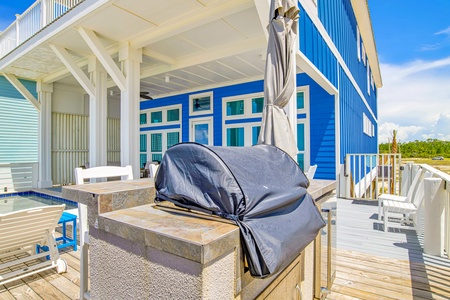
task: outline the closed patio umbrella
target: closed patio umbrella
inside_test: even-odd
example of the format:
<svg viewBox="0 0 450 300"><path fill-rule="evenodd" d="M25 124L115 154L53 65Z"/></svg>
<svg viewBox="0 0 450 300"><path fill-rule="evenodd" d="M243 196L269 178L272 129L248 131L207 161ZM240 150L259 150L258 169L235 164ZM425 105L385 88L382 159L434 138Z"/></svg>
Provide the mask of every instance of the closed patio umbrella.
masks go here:
<svg viewBox="0 0 450 300"><path fill-rule="evenodd" d="M290 125L289 120L283 108L287 105L296 89L296 80L295 49L297 33L298 15L299 11L296 0L272 0L269 28L269 34L264 85L264 94L265 104L263 112L261 129L258 141L258 144L268 144L276 146L288 153L295 160L298 151L294 134Z"/></svg>

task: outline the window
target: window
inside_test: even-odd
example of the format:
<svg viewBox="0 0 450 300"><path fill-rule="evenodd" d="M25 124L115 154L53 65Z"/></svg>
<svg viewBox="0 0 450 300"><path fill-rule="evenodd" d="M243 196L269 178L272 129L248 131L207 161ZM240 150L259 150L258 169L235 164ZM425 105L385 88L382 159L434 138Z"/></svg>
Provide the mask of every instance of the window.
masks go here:
<svg viewBox="0 0 450 300"><path fill-rule="evenodd" d="M262 97L262 92L257 94L241 95L224 99L223 104L223 120L224 124L223 129L223 145L230 146L249 146L257 144L259 135L261 128L261 119L264 106L264 97Z"/></svg>
<svg viewBox="0 0 450 300"><path fill-rule="evenodd" d="M309 86L305 86L303 87L298 87L297 90L297 147L299 152L297 155L297 162L302 169L304 170L310 166L310 147L309 149L310 141L309 116L310 116L309 107Z"/></svg>
<svg viewBox="0 0 450 300"><path fill-rule="evenodd" d="M244 104L244 100L238 100L236 101L230 101L226 103L227 110L226 114L227 116L244 115L244 108L245 110Z"/></svg>
<svg viewBox="0 0 450 300"><path fill-rule="evenodd" d="M157 111L155 112L151 112L151 121L152 125L154 123L161 123L163 122L162 117L162 111Z"/></svg>
<svg viewBox="0 0 450 300"><path fill-rule="evenodd" d="M213 145L213 117L208 117L206 118L196 118L190 120L190 141L206 145Z"/></svg>
<svg viewBox="0 0 450 300"><path fill-rule="evenodd" d="M297 95L297 110L303 110L305 108L304 97L304 92L298 92Z"/></svg>
<svg viewBox="0 0 450 300"><path fill-rule="evenodd" d="M371 90L370 92L371 86L370 80L371 74L369 65L367 62L367 92L369 96L371 92Z"/></svg>
<svg viewBox="0 0 450 300"><path fill-rule="evenodd" d="M190 95L189 98L190 115L212 114L213 112L213 93L211 92L207 92L209 93L206 93Z"/></svg>
<svg viewBox="0 0 450 300"><path fill-rule="evenodd" d="M363 114L363 132L370 137L374 137L375 135L375 129L374 125L371 121L364 112Z"/></svg>
<svg viewBox="0 0 450 300"><path fill-rule="evenodd" d="M141 113L140 116L140 123L141 125L146 124L147 124L147 114L145 113Z"/></svg>
<svg viewBox="0 0 450 300"><path fill-rule="evenodd" d="M258 97L260 98L253 98L252 101L252 114L258 113L262 113L264 105L264 98L262 97Z"/></svg>
<svg viewBox="0 0 450 300"><path fill-rule="evenodd" d="M141 165L149 160L150 161L161 161L166 150L181 141L181 105L172 105L172 106L153 108L155 109L148 109L140 115L148 114L150 117L150 124L141 124L140 147L140 155Z"/></svg>
<svg viewBox="0 0 450 300"><path fill-rule="evenodd" d="M238 127L234 128L227 128L227 137L226 135L227 141L227 146L238 146L243 147L244 145L244 127Z"/></svg>
<svg viewBox="0 0 450 300"><path fill-rule="evenodd" d="M177 107L177 109L173 109L167 110L167 122L179 121L180 119L180 111Z"/></svg>

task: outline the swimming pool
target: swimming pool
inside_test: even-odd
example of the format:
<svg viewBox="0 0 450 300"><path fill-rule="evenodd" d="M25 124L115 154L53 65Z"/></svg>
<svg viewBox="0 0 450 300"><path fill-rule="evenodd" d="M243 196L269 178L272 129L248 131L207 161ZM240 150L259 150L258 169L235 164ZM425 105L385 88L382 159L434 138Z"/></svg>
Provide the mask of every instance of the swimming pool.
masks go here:
<svg viewBox="0 0 450 300"><path fill-rule="evenodd" d="M66 210L71 209L77 208L77 203L66 199L62 198L41 193L33 192L22 192L6 195L0 195L0 214L2 214L24 209L42 206L51 205L58 205L63 203L66 204Z"/></svg>

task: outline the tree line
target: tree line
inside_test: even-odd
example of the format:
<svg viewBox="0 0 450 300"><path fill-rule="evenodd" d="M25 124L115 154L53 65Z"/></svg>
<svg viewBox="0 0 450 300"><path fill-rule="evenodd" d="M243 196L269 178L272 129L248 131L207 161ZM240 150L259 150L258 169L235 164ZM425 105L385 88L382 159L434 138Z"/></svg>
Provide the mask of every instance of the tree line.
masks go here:
<svg viewBox="0 0 450 300"><path fill-rule="evenodd" d="M413 157L428 158L438 156L442 156L448 158L450 157L450 141L443 141L435 139L428 139L425 141L420 141L416 140L411 142L402 143L398 143L397 146L398 149L397 152L402 154L402 157ZM379 153L391 153L392 149L392 143L383 143L379 145Z"/></svg>

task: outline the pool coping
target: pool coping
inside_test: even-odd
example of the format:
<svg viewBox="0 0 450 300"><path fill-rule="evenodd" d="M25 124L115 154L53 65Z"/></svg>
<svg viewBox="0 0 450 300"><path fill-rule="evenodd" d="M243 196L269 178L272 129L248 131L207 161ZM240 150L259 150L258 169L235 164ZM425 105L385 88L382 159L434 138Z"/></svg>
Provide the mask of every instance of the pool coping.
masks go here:
<svg viewBox="0 0 450 300"><path fill-rule="evenodd" d="M16 192L5 194L0 194L0 198L4 198L16 196L37 196L45 199L49 199L58 201L62 203L69 204L74 206L77 207L78 203L58 196L52 195L45 193L34 191L25 191L21 192Z"/></svg>

